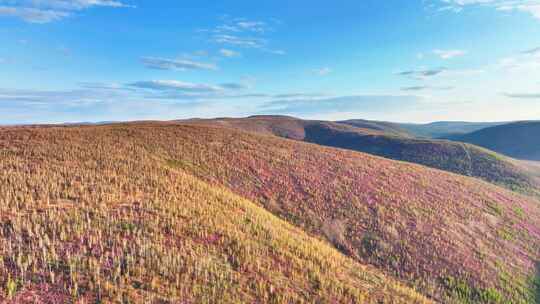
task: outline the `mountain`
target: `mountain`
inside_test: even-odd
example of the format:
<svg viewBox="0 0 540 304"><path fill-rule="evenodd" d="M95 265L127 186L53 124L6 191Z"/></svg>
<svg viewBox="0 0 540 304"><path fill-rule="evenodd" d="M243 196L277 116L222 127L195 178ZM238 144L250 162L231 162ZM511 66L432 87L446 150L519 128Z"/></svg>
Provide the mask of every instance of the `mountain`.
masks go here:
<svg viewBox="0 0 540 304"><path fill-rule="evenodd" d="M397 123L376 121L363 120L359 119L352 120L340 121L337 123L350 125L357 128L366 129L384 132L384 134L396 136L407 137L415 137L418 135Z"/></svg>
<svg viewBox="0 0 540 304"><path fill-rule="evenodd" d="M445 138L449 136L464 134L499 125L506 124L503 122L432 122L434 123L422 124L406 124L408 123L395 124L399 127L418 137L431 138Z"/></svg>
<svg viewBox="0 0 540 304"><path fill-rule="evenodd" d="M132 123L106 126L1 129L0 134L0 219L0 246L4 263L0 263L0 283L15 300L37 296L54 303L73 298L119 302L210 302L220 299L225 302L250 302L419 303L428 301L413 290L441 303L535 303L540 274L535 272L540 256L540 206L537 201L480 180L403 162L398 162L353 151L332 148L221 126L217 127L190 123Z"/></svg>
<svg viewBox="0 0 540 304"><path fill-rule="evenodd" d="M524 170L511 159L477 146L444 140L420 139L409 136L399 129L385 123L358 121L346 123L339 123L324 121L312 121L283 116L255 116L247 118L223 118L219 119L190 121L186 123L222 126L271 135L328 146L354 150L396 160L411 162L463 175L472 176L516 190L531 194L540 195L540 181L532 177L530 173ZM401 136L395 134L406 134Z"/></svg>
<svg viewBox="0 0 540 304"><path fill-rule="evenodd" d="M467 134L458 136L450 136L449 139L459 141L471 143L518 159L531 160L540 160L540 121L524 121L487 128Z"/></svg>
<svg viewBox="0 0 540 304"><path fill-rule="evenodd" d="M125 124L112 126L0 128L0 303L284 303L430 303L432 302L373 267L364 265L344 255L325 242L280 219L254 202L241 197L224 188L209 184L173 164L180 147L184 147L180 137L187 135L202 139L208 136L208 131L162 125ZM224 140L233 135L223 131L220 136ZM239 147L243 145L242 140L230 143ZM216 145L216 141L207 141L207 145Z"/></svg>
<svg viewBox="0 0 540 304"><path fill-rule="evenodd" d="M231 128L189 124L142 127L128 129L134 138L138 138L172 168L187 171L213 185L224 187L264 207L275 215L332 244L343 253L360 262L372 265L430 297L444 303L533 303L535 266L540 257L540 206L537 201L479 180L407 163L394 161L348 150L343 150L237 130Z"/></svg>

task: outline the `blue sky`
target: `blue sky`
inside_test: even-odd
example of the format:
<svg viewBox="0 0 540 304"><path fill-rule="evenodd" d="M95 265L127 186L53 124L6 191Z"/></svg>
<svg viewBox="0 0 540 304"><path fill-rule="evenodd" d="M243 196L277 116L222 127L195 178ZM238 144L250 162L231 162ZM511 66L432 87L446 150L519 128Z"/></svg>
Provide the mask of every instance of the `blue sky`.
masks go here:
<svg viewBox="0 0 540 304"><path fill-rule="evenodd" d="M490 121L540 119L540 0L349 0L335 2L306 0L239 1L83 0L0 0L0 124L156 119L163 120L193 117L245 116L256 114L286 114L305 118L324 119L361 118L413 122L444 120Z"/></svg>

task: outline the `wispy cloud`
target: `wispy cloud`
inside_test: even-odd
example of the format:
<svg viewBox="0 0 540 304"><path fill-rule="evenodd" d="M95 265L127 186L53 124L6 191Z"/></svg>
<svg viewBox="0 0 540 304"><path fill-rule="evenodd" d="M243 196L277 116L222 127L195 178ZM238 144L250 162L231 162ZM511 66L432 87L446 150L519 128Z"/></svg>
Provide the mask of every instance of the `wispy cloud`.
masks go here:
<svg viewBox="0 0 540 304"><path fill-rule="evenodd" d="M65 90L0 89L0 109L8 107L22 109L53 108L59 109L64 112L68 112L72 108L77 108L79 112L82 107L88 106L97 107L104 103L112 104L127 101L135 101L139 103L143 101L166 100L183 103L196 101L201 103L206 99L247 98L249 94L237 94L248 87L240 83L225 83L217 85L184 82L172 80L157 80L155 81L139 81L127 84L88 82L79 83L79 89Z"/></svg>
<svg viewBox="0 0 540 304"><path fill-rule="evenodd" d="M120 84L114 83L91 82L82 82L78 85L82 88L86 89L107 90L128 90L130 89Z"/></svg>
<svg viewBox="0 0 540 304"><path fill-rule="evenodd" d="M189 113L194 116L202 116L208 112L208 108L204 108L205 102L195 99L184 98L180 99L164 99L153 97L151 93L146 96L141 92L126 90L92 89L81 89L60 91L0 89L0 111L3 115L0 119L0 124L41 123L52 123L98 121L124 121L142 119L176 119L180 116Z"/></svg>
<svg viewBox="0 0 540 304"><path fill-rule="evenodd" d="M304 98L314 98L327 96L326 94L318 93L289 93L285 94L279 94L271 96L274 98L283 99L288 99L295 98L293 99Z"/></svg>
<svg viewBox="0 0 540 304"><path fill-rule="evenodd" d="M530 14L534 17L540 20L540 1L531 0L527 1L527 0L521 1L501 1L501 4L497 8L498 10L503 11L520 11L525 12Z"/></svg>
<svg viewBox="0 0 540 304"><path fill-rule="evenodd" d="M192 83L173 80L155 80L153 81L140 81L128 84L128 86L141 89L146 89L158 91L174 91L183 92L206 93L219 92L230 89L239 89L244 87L240 84L234 84L230 83L221 85L199 84Z"/></svg>
<svg viewBox="0 0 540 304"><path fill-rule="evenodd" d="M216 33L238 33L245 32L260 33L264 33L272 30L271 26L267 22L261 21L250 20L241 18L231 18L226 16L221 19L224 23L211 30Z"/></svg>
<svg viewBox="0 0 540 304"><path fill-rule="evenodd" d="M235 90L239 90L246 89L249 87L244 84L240 83L224 83L218 86L224 89Z"/></svg>
<svg viewBox="0 0 540 304"><path fill-rule="evenodd" d="M448 86L412 86L410 87L405 87L400 90L405 91L415 91L432 90L439 91L450 90L454 89L454 87Z"/></svg>
<svg viewBox="0 0 540 304"><path fill-rule="evenodd" d="M11 89L0 89L0 102L6 102L16 104L39 104L43 105L48 104L53 104L72 105L79 104L98 103L107 100L111 100L123 95L123 93L109 90L102 90L86 89L67 90L63 91L45 90L33 90Z"/></svg>
<svg viewBox="0 0 540 304"><path fill-rule="evenodd" d="M404 76L416 80L427 80L436 78L438 79L442 78L447 79L454 79L459 77L472 76L481 74L485 72L483 69L450 69L443 67L438 68L426 69L406 70L401 72L397 72L396 75Z"/></svg>
<svg viewBox="0 0 540 304"><path fill-rule="evenodd" d="M457 57L464 56L467 52L463 50L443 50L437 49L433 51L434 54L438 56L442 59L451 59Z"/></svg>
<svg viewBox="0 0 540 304"><path fill-rule="evenodd" d="M276 55L286 55L286 51L282 50L276 50L268 49L264 49L265 52Z"/></svg>
<svg viewBox="0 0 540 304"><path fill-rule="evenodd" d="M222 44L226 44L231 45L248 48L261 48L267 44L267 42L265 39L249 37L241 37L233 35L227 34L217 34L212 37L214 42Z"/></svg>
<svg viewBox="0 0 540 304"><path fill-rule="evenodd" d="M518 54L500 59L498 63L494 66L499 69L506 70L540 70L540 46L539 48L535 48L524 51Z"/></svg>
<svg viewBox="0 0 540 304"><path fill-rule="evenodd" d="M120 8L135 7L119 1L105 0L42 0L38 1L34 0L0 0L0 16L16 17L30 23L47 23L56 21L73 15L75 12L94 7L105 7Z"/></svg>
<svg viewBox="0 0 540 304"><path fill-rule="evenodd" d="M510 98L527 99L539 99L540 101L540 93L503 93L503 95Z"/></svg>
<svg viewBox="0 0 540 304"><path fill-rule="evenodd" d="M190 70L217 70L218 68L215 64L209 63L205 63L197 62L189 60L181 59L168 59L152 57L144 57L140 59L147 68L163 70L177 70L181 71Z"/></svg>
<svg viewBox="0 0 540 304"><path fill-rule="evenodd" d="M238 52L233 50L227 49L220 49L219 52L223 57L227 57L229 58L234 57L238 57L242 55Z"/></svg>
<svg viewBox="0 0 540 304"><path fill-rule="evenodd" d="M446 68L442 67L441 68L427 69L414 70L410 70L399 72L398 71L397 75L409 77L414 79L418 79L420 80L425 79L439 75L447 70Z"/></svg>
<svg viewBox="0 0 540 304"><path fill-rule="evenodd" d="M322 67L324 68L313 69L312 72L317 75L321 76L325 76L331 73L332 71L332 69L328 67Z"/></svg>
<svg viewBox="0 0 540 304"><path fill-rule="evenodd" d="M540 47L535 47L537 48L530 49L522 52L523 54L534 55L540 55Z"/></svg>
<svg viewBox="0 0 540 304"><path fill-rule="evenodd" d="M222 24L215 27L216 28L199 30L200 33L209 33L209 40L215 43L230 46L252 49L257 49L271 54L280 55L285 55L286 51L269 46L270 44L268 33L274 31L274 26L277 26L281 23L277 20L273 20L269 22L239 18L232 18L228 16L221 17ZM236 52L226 49L222 49L220 52L223 57L233 57L238 56Z"/></svg>
<svg viewBox="0 0 540 304"><path fill-rule="evenodd" d="M354 96L347 96L323 98L309 98L287 99L281 99L268 102L263 107L262 113L290 114L293 115L308 115L319 114L355 112L374 113L387 111L392 108L398 108L402 109L411 106L415 105L421 101L421 97L410 95L358 95Z"/></svg>
<svg viewBox="0 0 540 304"><path fill-rule="evenodd" d="M540 0L438 0L441 5L438 10L445 11L450 11L459 12L463 11L466 7L489 7L495 9L499 11L518 11L525 12L531 14L534 18L540 19Z"/></svg>

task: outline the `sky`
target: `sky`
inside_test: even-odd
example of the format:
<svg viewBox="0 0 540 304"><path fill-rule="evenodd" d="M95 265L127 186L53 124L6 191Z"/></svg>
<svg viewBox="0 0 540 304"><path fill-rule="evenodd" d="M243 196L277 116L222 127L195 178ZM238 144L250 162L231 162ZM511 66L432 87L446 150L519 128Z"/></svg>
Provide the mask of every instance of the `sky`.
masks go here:
<svg viewBox="0 0 540 304"><path fill-rule="evenodd" d="M473 121L507 121L540 119L540 0L286 0L234 1L196 0L0 0L0 125L9 124L155 120L168 120L199 117L239 117L270 114L289 115L303 118L336 120L357 118L421 123L444 120Z"/></svg>

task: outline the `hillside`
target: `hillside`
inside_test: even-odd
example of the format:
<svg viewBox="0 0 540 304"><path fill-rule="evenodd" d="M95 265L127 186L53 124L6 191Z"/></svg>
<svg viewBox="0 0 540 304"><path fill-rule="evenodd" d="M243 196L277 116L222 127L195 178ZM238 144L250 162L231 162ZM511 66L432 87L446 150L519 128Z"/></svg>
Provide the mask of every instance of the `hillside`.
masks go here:
<svg viewBox="0 0 540 304"><path fill-rule="evenodd" d="M386 134L392 135L430 139L445 138L451 136L461 135L477 131L486 128L504 124L504 122L470 122L448 121L441 121L424 124L402 123L387 122L363 120L345 120L338 123L348 124L354 126L385 131Z"/></svg>
<svg viewBox="0 0 540 304"><path fill-rule="evenodd" d="M391 134L400 134L399 129L392 128L380 123L375 124L356 121L355 125L321 121L312 121L282 116L257 116L243 119L224 119L200 120L190 123L229 127L254 132L278 136L333 147L348 149L363 152L396 160L411 162L467 176L477 177L493 183L526 193L540 195L540 181L532 177L530 173L518 166L511 160L495 153L476 146L443 140L418 139L407 136L397 136Z"/></svg>
<svg viewBox="0 0 540 304"><path fill-rule="evenodd" d="M404 128L397 123L385 122L364 120L358 119L353 120L339 121L340 124L344 124L363 129L367 129L372 130L384 132L384 134L388 135L404 137L415 137L418 135L413 132Z"/></svg>
<svg viewBox="0 0 540 304"><path fill-rule="evenodd" d="M424 294L446 303L535 303L535 265L540 258L540 207L537 202L481 181L412 164L397 162L360 153L324 147L275 137L237 131L230 128L167 124L132 124L112 126L69 129L57 138L44 139L41 145L49 141L62 143L73 138L82 138L83 143L77 147L85 147L96 140L95 146L115 148L126 145L124 155L116 157L114 166L124 163L123 158L141 149L154 166L168 166L167 175L187 171L215 186L223 186L252 201L314 236L331 243L343 253L359 262L373 265L387 274L417 288ZM120 185L127 193L134 192L147 174L135 175L131 172L147 172L146 168L128 172L137 183ZM103 166L99 163L89 161L87 166ZM109 153L107 148L103 148L100 158ZM106 189L97 188L97 193L109 193ZM223 221L219 215L212 220ZM118 179L112 178L105 185ZM137 162L142 157L134 157ZM268 259L263 255L261 261Z"/></svg>
<svg viewBox="0 0 540 304"><path fill-rule="evenodd" d="M504 122L472 122L442 121L440 122L436 122L425 124L419 124L397 123L396 126L407 131L417 137L430 138L445 138L449 136L461 135L477 131L486 128L504 124Z"/></svg>
<svg viewBox="0 0 540 304"><path fill-rule="evenodd" d="M143 303L253 303L259 301L270 303L358 303L362 302L401 303L430 303L426 299L382 274L372 267L366 267L346 257L325 243L311 237L265 210L225 189L208 185L182 170L170 167L163 156L169 152L156 150L152 147L163 145L164 136L183 129L143 128L138 126L0 129L0 303L100 303L104 302ZM175 138L170 143L177 145Z"/></svg>
<svg viewBox="0 0 540 304"><path fill-rule="evenodd" d="M519 159L530 160L540 160L540 121L524 121L487 128L471 133L459 136L447 137L452 140L466 142L481 146L505 155Z"/></svg>

